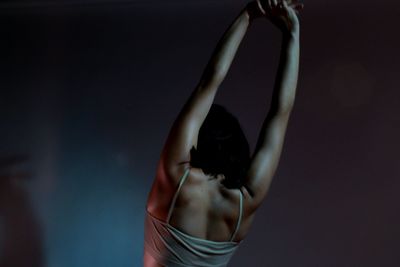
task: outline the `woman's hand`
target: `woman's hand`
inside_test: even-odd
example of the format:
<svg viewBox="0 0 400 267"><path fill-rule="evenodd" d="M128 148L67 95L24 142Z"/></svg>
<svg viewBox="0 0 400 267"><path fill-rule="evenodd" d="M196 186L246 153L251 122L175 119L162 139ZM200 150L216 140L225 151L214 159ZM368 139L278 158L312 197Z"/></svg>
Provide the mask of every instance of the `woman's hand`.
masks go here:
<svg viewBox="0 0 400 267"><path fill-rule="evenodd" d="M251 23L254 19L261 17L265 17L266 14L265 13L263 9L264 8L260 8L260 3L258 1L253 1L249 2L246 6L246 10L249 17Z"/></svg>
<svg viewBox="0 0 400 267"><path fill-rule="evenodd" d="M296 13L303 9L304 5L297 0L257 0L260 9L270 21L285 33L291 33L299 31L299 21Z"/></svg>

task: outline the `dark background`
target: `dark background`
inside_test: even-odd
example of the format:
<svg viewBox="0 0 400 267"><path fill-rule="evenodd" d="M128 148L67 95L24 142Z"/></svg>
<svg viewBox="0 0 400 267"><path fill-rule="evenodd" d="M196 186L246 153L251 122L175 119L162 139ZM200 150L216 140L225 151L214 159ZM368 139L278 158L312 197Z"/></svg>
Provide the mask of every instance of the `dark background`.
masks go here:
<svg viewBox="0 0 400 267"><path fill-rule="evenodd" d="M0 266L99 267L142 266L144 206L155 172L156 164L170 126L196 84L219 38L244 5L246 1L66 1L20 1L0 2ZM281 161L267 199L259 210L249 235L232 259L231 267L252 266L400 266L399 159L399 91L398 87L400 39L398 33L400 6L399 1L307 1L301 16L301 66L296 104L291 117ZM252 25L215 100L238 116L253 149L263 120L268 110L280 45L280 34L267 20L259 20Z"/></svg>

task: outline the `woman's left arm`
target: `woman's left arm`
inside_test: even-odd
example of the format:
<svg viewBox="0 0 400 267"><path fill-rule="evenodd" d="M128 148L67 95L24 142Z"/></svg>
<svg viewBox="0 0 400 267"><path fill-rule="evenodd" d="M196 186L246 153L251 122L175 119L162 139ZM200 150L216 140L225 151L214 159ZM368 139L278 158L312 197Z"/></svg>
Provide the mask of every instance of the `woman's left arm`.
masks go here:
<svg viewBox="0 0 400 267"><path fill-rule="evenodd" d="M300 28L298 19L296 14L296 10L300 10L304 6L296 1L277 0L275 1L268 0L268 4L265 9L267 13L267 17L282 31L282 45L279 64L273 92L270 110L267 115L263 123L259 137L257 142L250 167L245 180L245 187L252 197L249 202L251 206L251 210L255 211L265 197L267 193L279 161L282 150L286 130L291 111L294 104L298 77L300 48L299 39Z"/></svg>
<svg viewBox="0 0 400 267"><path fill-rule="evenodd" d="M159 163L158 170L168 175L158 175L158 177L167 177L173 179L182 175L181 163L190 161L190 151L193 146L197 147L197 142L199 130L207 115L213 102L218 88L224 79L229 69L241 42L252 20L256 17L262 15L258 10L257 2L253 1L246 6L235 19L223 35L216 47L205 69L200 81L182 109L171 128L164 147L162 151Z"/></svg>

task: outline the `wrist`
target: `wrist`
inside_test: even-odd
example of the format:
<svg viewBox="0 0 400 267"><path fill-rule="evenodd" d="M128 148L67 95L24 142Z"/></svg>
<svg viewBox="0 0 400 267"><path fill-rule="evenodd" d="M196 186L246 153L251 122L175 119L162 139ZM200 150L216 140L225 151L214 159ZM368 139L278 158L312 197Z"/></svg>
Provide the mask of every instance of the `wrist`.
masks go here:
<svg viewBox="0 0 400 267"><path fill-rule="evenodd" d="M285 27L281 28L283 34L288 36L289 37L295 38L299 36L300 32L300 28L298 23L290 25L288 25Z"/></svg>
<svg viewBox="0 0 400 267"><path fill-rule="evenodd" d="M294 30L286 31L282 31L282 34L283 38L287 40L288 41L298 41L300 38L300 30L298 29Z"/></svg>
<svg viewBox="0 0 400 267"><path fill-rule="evenodd" d="M299 25L295 25L295 27L294 25L290 31L290 35L295 38L298 38L300 34L300 29Z"/></svg>

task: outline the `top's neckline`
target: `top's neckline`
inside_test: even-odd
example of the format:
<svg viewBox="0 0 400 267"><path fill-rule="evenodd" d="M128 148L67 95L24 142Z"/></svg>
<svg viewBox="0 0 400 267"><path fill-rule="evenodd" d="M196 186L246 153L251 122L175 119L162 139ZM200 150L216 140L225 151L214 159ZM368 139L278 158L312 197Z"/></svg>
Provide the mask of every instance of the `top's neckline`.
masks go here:
<svg viewBox="0 0 400 267"><path fill-rule="evenodd" d="M166 222L163 221L157 218L153 215L146 209L146 213L151 217L161 223L165 225L175 231L178 232L186 237L190 238L191 239L197 240L201 242L217 244L229 244L238 245L242 243L243 241L244 240L237 241L239 242L233 241L217 241L209 240L201 238L195 237L186 233L185 233Z"/></svg>

